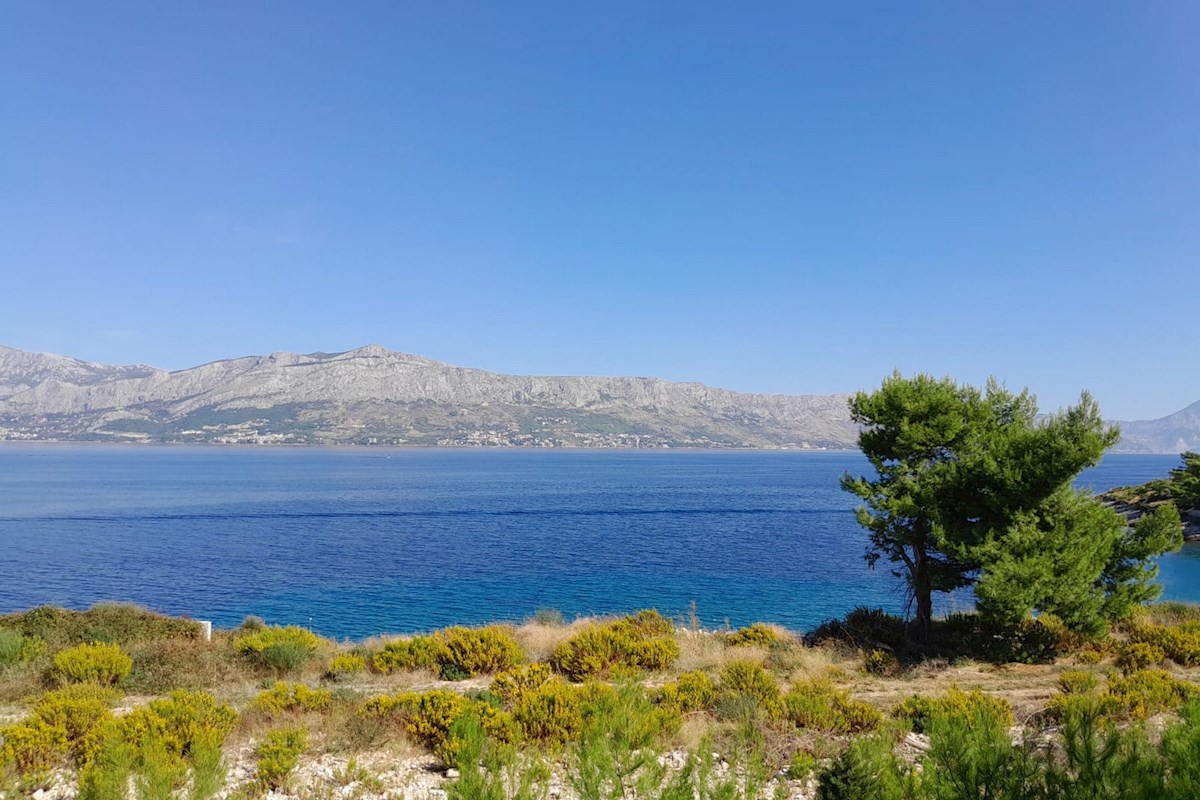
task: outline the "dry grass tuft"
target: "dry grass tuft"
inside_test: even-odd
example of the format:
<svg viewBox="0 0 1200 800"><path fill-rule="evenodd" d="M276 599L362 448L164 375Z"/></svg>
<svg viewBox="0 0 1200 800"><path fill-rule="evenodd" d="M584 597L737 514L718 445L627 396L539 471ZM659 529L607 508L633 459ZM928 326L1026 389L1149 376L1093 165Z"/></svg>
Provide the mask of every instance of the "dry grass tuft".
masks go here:
<svg viewBox="0 0 1200 800"><path fill-rule="evenodd" d="M531 661L547 661L556 647L596 621L592 619L579 619L569 624L561 625L554 625L533 621L522 623L515 631L515 637Z"/></svg>

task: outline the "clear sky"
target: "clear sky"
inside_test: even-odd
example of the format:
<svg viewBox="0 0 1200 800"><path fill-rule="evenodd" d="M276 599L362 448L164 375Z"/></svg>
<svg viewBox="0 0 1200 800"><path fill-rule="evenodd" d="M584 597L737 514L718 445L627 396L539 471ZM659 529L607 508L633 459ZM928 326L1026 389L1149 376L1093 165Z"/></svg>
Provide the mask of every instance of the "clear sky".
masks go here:
<svg viewBox="0 0 1200 800"><path fill-rule="evenodd" d="M1110 418L1157 418L1200 398L1200 3L1167 1L934 3L522 2L57 2L6 2L0 16L0 343L101 361L180 368L223 357L275 351L339 351L371 343L465 365L512 373L649 375L761 392L822 393L872 387L893 368L1029 386L1051 410L1090 387Z"/></svg>

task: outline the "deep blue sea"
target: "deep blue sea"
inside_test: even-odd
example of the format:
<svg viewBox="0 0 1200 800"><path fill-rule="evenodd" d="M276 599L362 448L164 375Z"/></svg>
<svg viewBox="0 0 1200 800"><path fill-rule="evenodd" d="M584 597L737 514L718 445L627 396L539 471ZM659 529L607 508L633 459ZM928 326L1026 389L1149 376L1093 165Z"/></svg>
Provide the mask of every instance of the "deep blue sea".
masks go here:
<svg viewBox="0 0 1200 800"><path fill-rule="evenodd" d="M883 567L871 572L862 559L866 537L853 518L854 499L837 488L841 474L868 468L858 453L683 451L567 451L127 447L8 444L0 447L0 613L51 603L80 609L100 600L132 601L170 614L188 614L229 628L251 613L278 623L299 623L336 638L421 630L452 624L524 619L540 608L557 608L568 616L656 607L668 615L684 616L693 602L706 625L768 620L803 629L861 604L900 609L904 598L899 583ZM1179 461L1176 456L1111 456L1080 480L1096 491L1162 476ZM1192 546L1161 560L1165 597L1200 601L1200 548Z"/></svg>

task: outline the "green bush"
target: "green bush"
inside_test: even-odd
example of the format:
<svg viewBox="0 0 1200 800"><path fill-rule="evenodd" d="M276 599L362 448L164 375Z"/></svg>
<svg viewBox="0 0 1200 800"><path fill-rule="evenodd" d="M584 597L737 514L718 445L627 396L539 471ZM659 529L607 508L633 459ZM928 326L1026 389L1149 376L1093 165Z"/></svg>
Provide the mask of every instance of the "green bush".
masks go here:
<svg viewBox="0 0 1200 800"><path fill-rule="evenodd" d="M33 661L46 653L47 647L45 641L38 637L25 635L16 630L8 628L0 628L0 669L15 666Z"/></svg>
<svg viewBox="0 0 1200 800"><path fill-rule="evenodd" d="M1138 626L1129 634L1130 643L1141 643L1160 648L1171 660L1182 666L1190 667L1200 665L1200 630L1196 630L1197 623L1185 623L1177 628L1159 625Z"/></svg>
<svg viewBox="0 0 1200 800"><path fill-rule="evenodd" d="M453 763L460 743L450 735L452 725L465 714L471 713L477 716L488 733L501 741L510 742L517 738L518 727L510 714L489 704L454 692L436 690L422 693L408 692L395 695L372 698L359 709L358 716L370 719L393 720L401 724L407 733L426 746L448 765Z"/></svg>
<svg viewBox="0 0 1200 800"><path fill-rule="evenodd" d="M601 677L632 670L661 670L670 666L679 655L679 647L673 637L672 623L654 611L642 611L637 614L608 623L592 625L557 647L551 657L551 664L556 671L577 682L591 677Z"/></svg>
<svg viewBox="0 0 1200 800"><path fill-rule="evenodd" d="M334 656L331 660L326 676L335 680L341 680L362 673L367 668L366 660L363 655L354 653L344 653Z"/></svg>
<svg viewBox="0 0 1200 800"><path fill-rule="evenodd" d="M1179 679L1164 670L1148 669L1135 672L1127 676L1110 675L1107 694L1132 719L1141 719L1162 711L1176 710L1193 701L1200 699L1200 687L1190 682Z"/></svg>
<svg viewBox="0 0 1200 800"><path fill-rule="evenodd" d="M300 711L318 711L328 708L332 702L332 692L325 689L313 689L301 683L289 683L278 681L269 689L262 692L252 701L251 706L254 710L270 715Z"/></svg>
<svg viewBox="0 0 1200 800"><path fill-rule="evenodd" d="M132 659L115 644L92 643L79 645L58 653L53 659L53 674L61 683L91 683L107 686L114 686L119 684L127 677L133 666Z"/></svg>
<svg viewBox="0 0 1200 800"><path fill-rule="evenodd" d="M424 669L437 670L446 659L445 647L441 640L433 636L415 636L408 639L395 640L387 643L380 652L375 654L372 659L372 665L375 670L382 673L390 673L403 670Z"/></svg>
<svg viewBox="0 0 1200 800"><path fill-rule="evenodd" d="M34 705L32 716L66 732L68 754L77 766L84 766L102 749L104 738L112 732L115 726L115 718L110 707L120 695L116 691L93 684L77 684L44 693Z"/></svg>
<svg viewBox="0 0 1200 800"><path fill-rule="evenodd" d="M719 692L723 701L738 698L747 698L753 701L758 708L771 717L778 716L781 711L781 691L777 681L758 664L750 661L735 661L724 665L719 674Z"/></svg>
<svg viewBox="0 0 1200 800"><path fill-rule="evenodd" d="M517 694L512 710L512 715L526 739L554 746L576 739L583 727L583 709L582 694L578 686L571 685L558 678L553 678L534 688L522 691Z"/></svg>
<svg viewBox="0 0 1200 800"><path fill-rule="evenodd" d="M307 733L301 726L270 731L255 747L256 769L256 782L264 789L277 790L286 786L299 761L301 755L307 746Z"/></svg>
<svg viewBox="0 0 1200 800"><path fill-rule="evenodd" d="M504 705L510 708L514 705L522 694L536 690L550 680L554 676L548 664L535 662L501 673L494 678L490 688L493 693L498 697Z"/></svg>
<svg viewBox="0 0 1200 800"><path fill-rule="evenodd" d="M179 690L170 693L167 698L158 699L134 710L120 719L120 727L125 738L136 747L149 739L158 740L171 755L181 758L190 755L197 743L221 743L237 724L237 714L231 707L218 703L210 693L200 691L194 692Z"/></svg>
<svg viewBox="0 0 1200 800"><path fill-rule="evenodd" d="M809 644L818 644L828 641L848 644L857 649L877 648L882 646L898 652L906 643L906 627L903 619L877 608L857 607L840 620L832 620L822 623L805 638Z"/></svg>
<svg viewBox="0 0 1200 800"><path fill-rule="evenodd" d="M53 649L94 642L128 645L138 642L174 638L200 638L200 625L193 620L169 617L127 604L98 604L85 611L72 611L52 606L42 606L23 612L0 616L0 627L15 630L26 636L41 638Z"/></svg>
<svg viewBox="0 0 1200 800"><path fill-rule="evenodd" d="M728 636L728 643L732 646L751 646L768 647L781 639L775 629L763 623L753 623L752 625L739 629Z"/></svg>
<svg viewBox="0 0 1200 800"><path fill-rule="evenodd" d="M916 788L916 777L909 766L894 756L891 739L880 735L857 738L818 775L817 800L915 800L918 796Z"/></svg>
<svg viewBox="0 0 1200 800"><path fill-rule="evenodd" d="M870 674L882 676L894 675L899 669L899 663L895 655L888 651L876 649L871 651L864 659L864 670Z"/></svg>
<svg viewBox="0 0 1200 800"><path fill-rule="evenodd" d="M708 710L713 708L718 698L718 691L715 683L709 675L701 671L691 671L679 675L675 682L666 684L660 689L657 699L659 704L677 709L681 714Z"/></svg>
<svg viewBox="0 0 1200 800"><path fill-rule="evenodd" d="M939 697L911 696L894 709L893 716L906 721L914 732L924 733L931 718L935 716L954 716L969 718L982 714L1001 720L1005 725L1013 725L1013 717L1011 705L1005 699L991 696L977 690L964 691L956 687L952 687L945 693Z"/></svg>
<svg viewBox="0 0 1200 800"><path fill-rule="evenodd" d="M883 716L877 709L863 702L852 699L848 692L838 689L827 681L813 680L795 684L782 700L782 716L797 727L830 733L856 733L874 730L882 723Z"/></svg>
<svg viewBox="0 0 1200 800"><path fill-rule="evenodd" d="M1121 671L1127 674L1151 667L1161 665L1167 656L1163 648L1147 642L1131 642L1122 646L1118 653L1116 664Z"/></svg>
<svg viewBox="0 0 1200 800"><path fill-rule="evenodd" d="M1091 672L1073 670L1064 672L1059 676L1058 683L1059 690L1064 694L1087 694L1096 690L1099 684L1097 676Z"/></svg>
<svg viewBox="0 0 1200 800"><path fill-rule="evenodd" d="M315 654L324 641L310 630L295 626L280 627L272 626L256 630L238 637L234 642L234 650L261 666L266 667L278 673L284 673L296 670Z"/></svg>
<svg viewBox="0 0 1200 800"><path fill-rule="evenodd" d="M525 654L516 640L510 627L497 625L480 628L451 627L437 633L444 647L444 655L441 664L444 670L448 667L456 667L468 676L497 673L511 668L525 659Z"/></svg>

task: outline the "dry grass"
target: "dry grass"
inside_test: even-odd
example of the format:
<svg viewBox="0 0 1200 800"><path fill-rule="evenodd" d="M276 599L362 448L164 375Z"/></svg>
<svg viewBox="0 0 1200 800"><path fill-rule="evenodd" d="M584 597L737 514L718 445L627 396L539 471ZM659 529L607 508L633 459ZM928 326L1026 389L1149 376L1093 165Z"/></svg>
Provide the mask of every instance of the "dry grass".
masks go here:
<svg viewBox="0 0 1200 800"><path fill-rule="evenodd" d="M587 618L580 618L569 624L553 625L530 621L522 624L515 629L515 637L531 661L547 661L555 648L598 620Z"/></svg>

